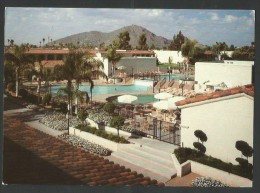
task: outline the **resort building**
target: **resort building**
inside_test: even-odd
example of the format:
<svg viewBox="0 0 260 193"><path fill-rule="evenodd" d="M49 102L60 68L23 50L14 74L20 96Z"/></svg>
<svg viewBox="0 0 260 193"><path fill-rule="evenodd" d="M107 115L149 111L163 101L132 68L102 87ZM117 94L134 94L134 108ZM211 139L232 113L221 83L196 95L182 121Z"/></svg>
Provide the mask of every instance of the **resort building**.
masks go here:
<svg viewBox="0 0 260 193"><path fill-rule="evenodd" d="M194 148L193 143L198 141L198 138L194 136L194 131L201 130L207 135L207 141L202 144L206 147L206 154L220 159L224 162L238 164L235 160L237 157L241 157L241 152L235 148L236 141L241 140L246 142L253 148L253 128L254 106L254 85L247 85L245 86L230 89L202 95L180 101L175 104L181 109L181 145L184 147ZM253 157L249 158L249 162L252 163Z"/></svg>
<svg viewBox="0 0 260 193"><path fill-rule="evenodd" d="M224 89L236 87L253 83L253 71L254 61L243 61L227 60L222 61L206 62L196 62L195 65L195 92L202 93L207 91L224 90Z"/></svg>
<svg viewBox="0 0 260 193"><path fill-rule="evenodd" d="M167 70L156 66L156 59L154 51L140 50L117 50L117 53L122 55L122 58L116 63L115 72L114 76L118 76L123 74L126 75L138 74L148 72L163 72ZM27 55L33 55L40 59L42 64L43 64L45 69L49 69L53 70L56 65L62 65L65 58L69 53L69 49L48 49L36 48L32 48L27 51ZM96 50L85 50L90 54L96 59L101 61L104 65L104 71L106 75L110 76L113 68L112 63L106 58L107 51L95 49ZM38 62L35 62L37 69L39 66ZM120 67L124 70L120 70L116 67ZM8 52L7 48L5 51Z"/></svg>
<svg viewBox="0 0 260 193"><path fill-rule="evenodd" d="M137 74L141 73L150 72L158 72L163 71L163 69L156 66L156 60L155 53L152 51L140 50L117 50L117 53L122 55L122 58L116 64L115 75L121 76L119 75L124 73L127 75ZM104 71L108 76L112 74L113 68L112 62L108 61L107 57L106 56L107 52L108 51L96 50L96 56L95 58L103 62L104 66ZM120 66L122 69L124 70L120 70Z"/></svg>
<svg viewBox="0 0 260 193"><path fill-rule="evenodd" d="M160 63L169 63L169 58L171 62L171 63L175 63L175 64L179 62L180 63L182 63L185 59L186 58L182 56L182 52L180 51L170 51L166 50L168 51L162 50L153 50Z"/></svg>

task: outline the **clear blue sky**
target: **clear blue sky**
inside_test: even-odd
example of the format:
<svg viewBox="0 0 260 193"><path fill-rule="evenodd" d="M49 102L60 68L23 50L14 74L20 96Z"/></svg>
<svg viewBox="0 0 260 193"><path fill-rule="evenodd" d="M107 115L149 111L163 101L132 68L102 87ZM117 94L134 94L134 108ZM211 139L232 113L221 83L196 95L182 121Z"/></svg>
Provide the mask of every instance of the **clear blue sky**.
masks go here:
<svg viewBox="0 0 260 193"><path fill-rule="evenodd" d="M30 43L39 45L39 43L44 37L47 41L48 36L54 40L70 35L88 31L96 31L109 32L133 24L142 26L156 34L171 39L180 29L188 38L198 40L201 44L211 45L218 41L225 41L228 45L233 44L236 46L250 45L254 40L255 32L255 20L254 11L246 10L183 10L161 9L113 9L61 8L6 8L5 33L5 43L7 43L7 39L14 39L16 43Z"/></svg>

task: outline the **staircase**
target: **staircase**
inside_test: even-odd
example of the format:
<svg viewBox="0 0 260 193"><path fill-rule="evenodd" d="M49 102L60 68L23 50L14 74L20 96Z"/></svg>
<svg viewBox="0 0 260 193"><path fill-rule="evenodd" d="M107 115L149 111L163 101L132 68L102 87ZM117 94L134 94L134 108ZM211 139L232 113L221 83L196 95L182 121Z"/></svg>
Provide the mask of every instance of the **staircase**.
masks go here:
<svg viewBox="0 0 260 193"><path fill-rule="evenodd" d="M164 148L159 149L143 144L142 145L135 142L135 144L129 145L119 149L117 152L113 152L110 157L108 157L109 160L141 173L145 176L155 179L161 182L165 182L176 176L177 173L175 168L171 157L171 153L161 150Z"/></svg>

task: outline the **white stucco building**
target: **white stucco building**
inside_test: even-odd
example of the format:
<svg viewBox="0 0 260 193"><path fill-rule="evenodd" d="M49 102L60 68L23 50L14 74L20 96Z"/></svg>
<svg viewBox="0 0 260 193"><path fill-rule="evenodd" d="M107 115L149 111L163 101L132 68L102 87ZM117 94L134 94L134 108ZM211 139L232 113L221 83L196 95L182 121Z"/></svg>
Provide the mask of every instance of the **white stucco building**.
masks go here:
<svg viewBox="0 0 260 193"><path fill-rule="evenodd" d="M117 50L117 53L122 54L122 57L119 62L115 63L117 67L121 66L125 67L124 72L125 72L129 75L130 74L135 74L154 71L155 72L162 71L166 69L158 68L156 65L156 59L155 54L153 51L139 50ZM103 62L104 66L104 71L106 75L110 75L112 71L112 63L107 60L106 55L107 51L97 51L96 54L95 58ZM120 70L116 70L115 74L119 74Z"/></svg>
<svg viewBox="0 0 260 193"><path fill-rule="evenodd" d="M226 61L212 62L196 62L195 65L195 83L196 81L195 88L194 86L196 92L204 92L208 90L224 89L231 88L248 84L252 84L253 72L252 74L253 69L254 61L242 61L228 60L224 60Z"/></svg>
<svg viewBox="0 0 260 193"><path fill-rule="evenodd" d="M177 102L178 107L181 109L181 143L183 147L194 148L193 143L198 141L194 134L194 130L202 130L207 136L208 140L203 144L206 148L206 154L216 158L218 158L225 162L230 162L234 164L239 164L234 160L238 157L241 157L241 152L236 149L235 146L236 141L241 140L246 141L253 148L253 128L254 106L254 88L251 84L246 86L240 87L203 95ZM249 162L252 163L253 157L249 158Z"/></svg>
<svg viewBox="0 0 260 193"><path fill-rule="evenodd" d="M178 63L178 62L182 63L185 59L186 58L182 56L182 52L180 51L176 51L160 50L153 50L160 63L167 63L169 62L169 58L171 59L171 63Z"/></svg>

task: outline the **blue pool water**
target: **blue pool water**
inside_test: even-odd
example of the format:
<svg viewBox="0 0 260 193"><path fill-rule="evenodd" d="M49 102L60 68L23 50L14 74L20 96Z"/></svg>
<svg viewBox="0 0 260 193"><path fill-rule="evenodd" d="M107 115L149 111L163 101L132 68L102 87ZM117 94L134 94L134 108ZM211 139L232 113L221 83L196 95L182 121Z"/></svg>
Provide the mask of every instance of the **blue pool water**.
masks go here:
<svg viewBox="0 0 260 193"><path fill-rule="evenodd" d="M128 85L124 86L118 86L108 85L110 86L104 85L105 86L101 85L103 86L94 86L93 90L92 91L93 96L100 94L116 94L122 92L128 93L135 92L146 92L148 88L147 86ZM64 85L54 85L56 86L52 86L52 93L55 95L57 93L58 89L64 87ZM85 86L80 86L80 90L83 91L87 91L89 94L90 92L90 86L83 85Z"/></svg>

